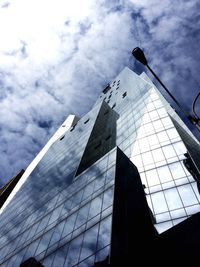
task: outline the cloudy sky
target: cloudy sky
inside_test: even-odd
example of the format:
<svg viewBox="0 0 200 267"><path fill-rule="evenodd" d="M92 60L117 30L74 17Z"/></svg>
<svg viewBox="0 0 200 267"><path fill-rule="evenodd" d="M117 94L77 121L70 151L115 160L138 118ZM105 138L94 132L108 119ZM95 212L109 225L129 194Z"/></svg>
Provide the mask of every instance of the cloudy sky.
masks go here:
<svg viewBox="0 0 200 267"><path fill-rule="evenodd" d="M126 65L138 73L144 69L131 57L131 51L134 47L139 46L144 49L151 66L186 109L190 111L192 101L200 87L200 12L200 2L196 0L120 0L27 0L9 1L0 0L0 141L0 184L5 182L19 171L27 166L57 128L70 113L81 116L89 110L105 84L114 78Z"/></svg>

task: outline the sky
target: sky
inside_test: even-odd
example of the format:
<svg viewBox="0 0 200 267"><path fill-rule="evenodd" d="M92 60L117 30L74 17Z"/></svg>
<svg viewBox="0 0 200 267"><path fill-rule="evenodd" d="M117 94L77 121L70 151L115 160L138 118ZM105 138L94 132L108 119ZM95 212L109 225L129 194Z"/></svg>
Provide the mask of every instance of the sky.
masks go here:
<svg viewBox="0 0 200 267"><path fill-rule="evenodd" d="M25 169L56 130L69 114L75 114L80 117L87 113L106 84L116 77L121 70L126 66L138 73L145 70L131 55L132 48L139 46L144 50L150 65L184 108L190 112L193 100L200 88L200 48L200 2L196 0L164 0L82 0L28 0L8 1L0 0L0 152L0 186L6 182L23 168ZM200 115L200 99L197 103L197 110Z"/></svg>

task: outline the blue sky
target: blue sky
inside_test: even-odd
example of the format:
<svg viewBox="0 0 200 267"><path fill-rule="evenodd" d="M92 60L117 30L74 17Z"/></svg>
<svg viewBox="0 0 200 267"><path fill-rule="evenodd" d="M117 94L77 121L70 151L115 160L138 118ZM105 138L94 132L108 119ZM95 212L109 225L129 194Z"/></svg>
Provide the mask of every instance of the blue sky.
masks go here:
<svg viewBox="0 0 200 267"><path fill-rule="evenodd" d="M143 48L149 60L150 65L186 109L190 112L192 101L200 87L200 52L199 48L200 44L200 2L196 0L185 1L175 0L131 0L127 1L79 0L30 0L6 1L2 0L0 4L0 112L0 184L5 182L19 171L27 166L58 127L70 113L81 116L89 110L104 86L111 80L126 66L137 72L143 71L142 66L134 60L131 54L132 49L137 46Z"/></svg>

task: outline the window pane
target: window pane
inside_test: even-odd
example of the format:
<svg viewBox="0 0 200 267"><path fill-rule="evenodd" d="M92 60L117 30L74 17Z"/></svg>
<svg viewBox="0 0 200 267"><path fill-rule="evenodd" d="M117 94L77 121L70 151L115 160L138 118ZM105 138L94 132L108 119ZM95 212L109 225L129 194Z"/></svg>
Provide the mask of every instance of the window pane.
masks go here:
<svg viewBox="0 0 200 267"><path fill-rule="evenodd" d="M175 128L170 128L172 129L168 129L167 132L171 140L172 139L179 137L178 133Z"/></svg>
<svg viewBox="0 0 200 267"><path fill-rule="evenodd" d="M149 111L154 110L154 106L152 102L151 102L147 104L147 110Z"/></svg>
<svg viewBox="0 0 200 267"><path fill-rule="evenodd" d="M139 141L139 143L141 151L143 151L143 148L148 147L149 147L149 144L147 138L141 138Z"/></svg>
<svg viewBox="0 0 200 267"><path fill-rule="evenodd" d="M171 219L170 216L169 212L166 212L162 213L158 215L156 215L156 221L157 223L166 221Z"/></svg>
<svg viewBox="0 0 200 267"><path fill-rule="evenodd" d="M168 166L165 166L157 168L158 174L162 183L164 183L172 180L172 177L169 169Z"/></svg>
<svg viewBox="0 0 200 267"><path fill-rule="evenodd" d="M164 105L162 103L159 99L155 101L154 100L154 104L156 108L158 108Z"/></svg>
<svg viewBox="0 0 200 267"><path fill-rule="evenodd" d="M62 205L58 207L53 211L49 221L48 224L50 224L56 220L57 220L61 212L62 206Z"/></svg>
<svg viewBox="0 0 200 267"><path fill-rule="evenodd" d="M74 225L77 213L73 214L67 218L67 220L65 224L64 231L63 229L62 237L66 236L67 234L71 233L74 227Z"/></svg>
<svg viewBox="0 0 200 267"><path fill-rule="evenodd" d="M154 128L152 123L147 123L149 124L145 124L144 127L144 128L147 134L148 133L149 134L155 132ZM143 132L144 134L144 129Z"/></svg>
<svg viewBox="0 0 200 267"><path fill-rule="evenodd" d="M65 260L65 258L67 253L68 247L68 243L66 246L59 248L60 249L56 251L55 256L52 267L63 267ZM45 265L48 266L52 266L50 265Z"/></svg>
<svg viewBox="0 0 200 267"><path fill-rule="evenodd" d="M169 140L169 139L165 131L158 133L157 135L160 142L161 143Z"/></svg>
<svg viewBox="0 0 200 267"><path fill-rule="evenodd" d="M169 146L165 146L162 148L166 158L168 159L169 158L177 156L176 155L175 151L174 150L172 145L167 145Z"/></svg>
<svg viewBox="0 0 200 267"><path fill-rule="evenodd" d="M50 264L52 264L55 254L51 254L46 258L45 258L43 262L42 262L44 266L53 266Z"/></svg>
<svg viewBox="0 0 200 267"><path fill-rule="evenodd" d="M159 109L158 108L158 112L161 118L162 117L163 117L167 115L165 108L164 107Z"/></svg>
<svg viewBox="0 0 200 267"><path fill-rule="evenodd" d="M108 245L109 243L110 245L111 231L111 216L108 217L102 221L100 223L99 233L98 240L98 249L100 249Z"/></svg>
<svg viewBox="0 0 200 267"><path fill-rule="evenodd" d="M71 197L71 201L72 205L71 208L73 208L78 205L80 204L83 193L82 189L81 191L78 192Z"/></svg>
<svg viewBox="0 0 200 267"><path fill-rule="evenodd" d="M190 185L188 184L186 185L180 186L179 185L178 190L181 196L182 202L183 200L184 205L188 206L189 205L193 205L197 203L197 200L193 191Z"/></svg>
<svg viewBox="0 0 200 267"><path fill-rule="evenodd" d="M149 115L152 120L154 120L158 118L158 114L156 110L149 112Z"/></svg>
<svg viewBox="0 0 200 267"><path fill-rule="evenodd" d="M147 164L152 164L153 162L153 158L151 152L145 152L147 153L143 153L142 156L144 166Z"/></svg>
<svg viewBox="0 0 200 267"><path fill-rule="evenodd" d="M100 196L92 200L90 208L89 215L88 219L89 219L95 216L100 213L101 210L102 200L103 195L100 195Z"/></svg>
<svg viewBox="0 0 200 267"><path fill-rule="evenodd" d="M96 191L101 188L104 184L105 180L105 177L102 175L101 175L95 179L95 182L94 191Z"/></svg>
<svg viewBox="0 0 200 267"><path fill-rule="evenodd" d="M151 121L151 120L148 113L145 113L143 117L143 123L147 123Z"/></svg>
<svg viewBox="0 0 200 267"><path fill-rule="evenodd" d="M171 221L167 221L169 222L165 222L157 224L155 226L158 232L161 233L165 231L173 226Z"/></svg>
<svg viewBox="0 0 200 267"><path fill-rule="evenodd" d="M157 100L158 98L157 92L156 94L155 91L152 93L151 94L151 99L153 100Z"/></svg>
<svg viewBox="0 0 200 267"><path fill-rule="evenodd" d="M143 172L144 173L140 173L140 177L143 184L145 184L147 187L147 183L145 173Z"/></svg>
<svg viewBox="0 0 200 267"><path fill-rule="evenodd" d="M191 185L195 193L196 197L197 197L199 202L200 202L200 196L199 192L197 188L197 183L195 182L196 183L191 183Z"/></svg>
<svg viewBox="0 0 200 267"><path fill-rule="evenodd" d="M177 209L182 207L183 205L181 201L178 193L176 189L174 188L170 189L164 191L168 206L169 206L169 209Z"/></svg>
<svg viewBox="0 0 200 267"><path fill-rule="evenodd" d="M103 205L102 210L103 210L113 204L113 187L109 189L104 192Z"/></svg>
<svg viewBox="0 0 200 267"><path fill-rule="evenodd" d="M77 228L86 222L88 215L90 204L90 203L81 208L78 212L78 214L76 222L75 228Z"/></svg>
<svg viewBox="0 0 200 267"><path fill-rule="evenodd" d="M170 212L172 219L174 219L186 216L186 214L184 208L180 209L178 209Z"/></svg>
<svg viewBox="0 0 200 267"><path fill-rule="evenodd" d="M52 230L43 235L40 242L39 246L38 246L36 254L38 254L45 250L45 248L46 250L49 244L49 242L53 233L54 229L52 229Z"/></svg>
<svg viewBox="0 0 200 267"><path fill-rule="evenodd" d="M179 155L186 153L186 149L182 141L180 142L174 143L173 145L175 150L178 156Z"/></svg>
<svg viewBox="0 0 200 267"><path fill-rule="evenodd" d="M156 121L155 122L154 120L153 125L156 130L164 128L161 121L159 120Z"/></svg>
<svg viewBox="0 0 200 267"><path fill-rule="evenodd" d="M155 213L159 213L164 212L168 210L164 196L163 192L157 192L159 193L155 193L151 195L152 200Z"/></svg>
<svg viewBox="0 0 200 267"><path fill-rule="evenodd" d="M149 142L150 146L153 145L155 145L159 143L159 141L156 135L152 135L148 137Z"/></svg>
<svg viewBox="0 0 200 267"><path fill-rule="evenodd" d="M91 195L93 192L94 185L94 181L92 182L86 186L84 192L83 196L83 200L90 196L91 196Z"/></svg>
<svg viewBox="0 0 200 267"><path fill-rule="evenodd" d="M148 205L153 212L153 209L151 197L150 195L146 195L146 200L147 198Z"/></svg>
<svg viewBox="0 0 200 267"><path fill-rule="evenodd" d="M97 237L98 233L98 229L99 225L97 225L93 227L92 228L85 232L82 247L80 258L80 262L81 261L94 253L95 253L96 249Z"/></svg>
<svg viewBox="0 0 200 267"><path fill-rule="evenodd" d="M106 183L107 183L114 179L115 175L115 167L114 166L112 167L107 170L106 177L107 175L106 179Z"/></svg>
<svg viewBox="0 0 200 267"><path fill-rule="evenodd" d="M46 216L41 220L39 225L35 233L36 235L38 233L45 228L48 222L49 218L51 215L48 215Z"/></svg>
<svg viewBox="0 0 200 267"><path fill-rule="evenodd" d="M159 180L158 175L155 169L153 170L147 171L146 174L147 181L149 186L151 186L156 185L160 183Z"/></svg>
<svg viewBox="0 0 200 267"><path fill-rule="evenodd" d="M64 203L63 208L61 212L61 216L64 215L66 216L69 212L71 208L72 203L70 198L69 200L68 200Z"/></svg>
<svg viewBox="0 0 200 267"><path fill-rule="evenodd" d="M135 166L139 168L140 166L141 168L143 164L141 155L138 155L133 157L132 156L131 160Z"/></svg>
<svg viewBox="0 0 200 267"><path fill-rule="evenodd" d="M82 243L83 236L82 235L76 238L77 239L72 240L70 244L69 249L67 256L66 261L64 266L66 267L68 266L72 266L78 262L79 255L81 247L81 243Z"/></svg>
<svg viewBox="0 0 200 267"><path fill-rule="evenodd" d="M188 215L190 215L194 214L198 212L200 212L200 208L199 203L198 205L194 205L186 208L186 211Z"/></svg>
<svg viewBox="0 0 200 267"><path fill-rule="evenodd" d="M37 239L37 240L30 244L27 250L25 255L24 260L28 259L30 257L35 255L36 248L38 247L38 242L39 244L40 239Z"/></svg>
<svg viewBox="0 0 200 267"><path fill-rule="evenodd" d="M139 144L139 143L137 140L133 145L132 153L131 156L135 155L139 153L140 153Z"/></svg>
<svg viewBox="0 0 200 267"><path fill-rule="evenodd" d="M170 118L168 117L164 118L161 119L164 126L168 126L172 125L172 122Z"/></svg>
<svg viewBox="0 0 200 267"><path fill-rule="evenodd" d="M157 148L159 149L152 150L153 157L155 162L158 162L164 160L165 158L161 148Z"/></svg>
<svg viewBox="0 0 200 267"><path fill-rule="evenodd" d="M86 259L80 263L79 262L78 267L84 267L93 266L94 264L95 256L94 255Z"/></svg>
<svg viewBox="0 0 200 267"><path fill-rule="evenodd" d="M173 178L176 179L180 178L185 176L185 173L180 163L181 162L175 162L177 163L170 164L169 167L172 173Z"/></svg>
<svg viewBox="0 0 200 267"><path fill-rule="evenodd" d="M60 240L63 229L65 222L64 220L63 222L56 226L53 230L54 230L49 246L59 241Z"/></svg>
<svg viewBox="0 0 200 267"><path fill-rule="evenodd" d="M99 251L96 255L96 262L105 260L106 258L109 254L110 246L108 246Z"/></svg>

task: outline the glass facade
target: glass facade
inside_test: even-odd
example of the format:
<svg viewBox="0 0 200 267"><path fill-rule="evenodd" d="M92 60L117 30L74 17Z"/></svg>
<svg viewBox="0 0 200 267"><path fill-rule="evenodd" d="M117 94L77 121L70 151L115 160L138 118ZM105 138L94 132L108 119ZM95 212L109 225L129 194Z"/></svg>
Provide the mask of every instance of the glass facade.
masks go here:
<svg viewBox="0 0 200 267"><path fill-rule="evenodd" d="M139 76L126 67L107 88L101 94L91 111L82 118L59 139L53 143L45 155L2 213L0 224L0 265L4 267L18 266L30 257L34 257L46 267L63 266L93 266L94 262L102 261L109 254L110 244L115 180L116 158L116 146L118 146L137 167L144 187L148 204L156 220L155 227L160 233L173 226L200 210L199 197L196 182L183 164L184 156L188 149L181 138L165 108L166 104L153 85L144 74Z"/></svg>

